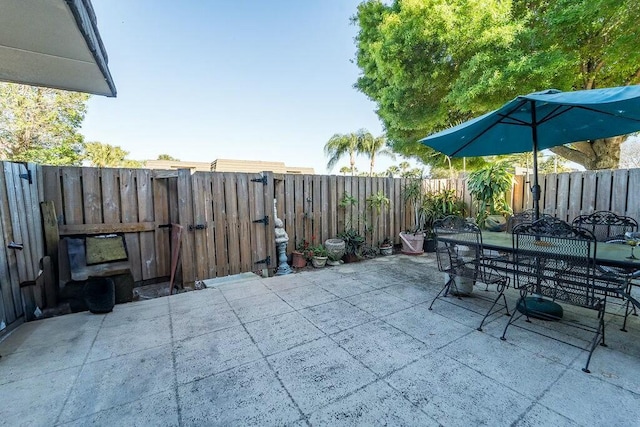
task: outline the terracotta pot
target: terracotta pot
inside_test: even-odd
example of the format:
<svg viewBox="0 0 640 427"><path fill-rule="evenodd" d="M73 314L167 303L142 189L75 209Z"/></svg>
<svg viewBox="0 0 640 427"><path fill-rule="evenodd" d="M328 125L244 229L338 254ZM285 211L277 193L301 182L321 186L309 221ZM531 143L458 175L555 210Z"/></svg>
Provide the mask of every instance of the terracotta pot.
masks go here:
<svg viewBox="0 0 640 427"><path fill-rule="evenodd" d="M360 261L360 259L356 254L350 253L344 255L343 259L345 263L349 263L356 262Z"/></svg>
<svg viewBox="0 0 640 427"><path fill-rule="evenodd" d="M300 252L293 251L295 252L292 252L292 257L291 266L295 268L301 268L306 267L307 263L307 261L303 254Z"/></svg>

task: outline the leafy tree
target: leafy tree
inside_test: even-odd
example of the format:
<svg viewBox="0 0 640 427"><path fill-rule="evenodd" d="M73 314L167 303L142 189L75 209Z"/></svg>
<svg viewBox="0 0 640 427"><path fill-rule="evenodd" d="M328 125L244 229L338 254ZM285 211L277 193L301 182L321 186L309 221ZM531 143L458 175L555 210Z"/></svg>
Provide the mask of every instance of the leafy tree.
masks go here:
<svg viewBox="0 0 640 427"><path fill-rule="evenodd" d="M89 95L81 93L7 83L0 83L0 159L19 161L31 161L44 164L63 165L80 165L83 136L77 132L86 114L86 105Z"/></svg>
<svg viewBox="0 0 640 427"><path fill-rule="evenodd" d="M620 167L629 169L632 168L640 168L640 139L636 136L635 138L631 138L624 143L621 148L621 156Z"/></svg>
<svg viewBox="0 0 640 427"><path fill-rule="evenodd" d="M344 166L340 168L339 172L346 176L347 173L351 173L353 169L348 166ZM353 168L355 169L353 170L357 172L357 168Z"/></svg>
<svg viewBox="0 0 640 427"><path fill-rule="evenodd" d="M172 155L166 154L159 154L157 160L174 161L180 161L180 159L170 156Z"/></svg>
<svg viewBox="0 0 640 427"><path fill-rule="evenodd" d="M354 21L359 27L356 60L363 73L356 83L357 88L378 104L377 112L384 124L387 137L394 151L415 157L430 165L446 167L446 160L416 140L496 108L517 95L548 88L572 90L640 83L640 3L633 0L524 0L395 0L389 4L376 0L369 0L360 4ZM618 165L620 145L624 138L584 141L554 148L552 151L589 169L612 168Z"/></svg>
<svg viewBox="0 0 640 427"><path fill-rule="evenodd" d="M126 159L126 157L129 153L120 147L98 142L89 142L85 144L85 151L84 158L90 161L92 166L101 167L122 167L137 168L142 166L142 162Z"/></svg>

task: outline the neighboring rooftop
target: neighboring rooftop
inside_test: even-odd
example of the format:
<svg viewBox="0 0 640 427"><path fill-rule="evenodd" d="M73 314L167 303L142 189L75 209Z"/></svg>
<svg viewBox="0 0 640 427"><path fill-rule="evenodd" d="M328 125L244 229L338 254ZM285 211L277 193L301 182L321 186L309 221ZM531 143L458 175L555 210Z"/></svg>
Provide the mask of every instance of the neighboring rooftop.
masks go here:
<svg viewBox="0 0 640 427"><path fill-rule="evenodd" d="M275 173L302 174L315 174L314 168L304 167L289 166L282 162L244 160L230 159L217 159L210 163L206 162L172 161L168 160L149 160L145 161L145 166L150 169L174 170L179 169L190 169L194 171L236 172L254 173L266 171L271 171Z"/></svg>

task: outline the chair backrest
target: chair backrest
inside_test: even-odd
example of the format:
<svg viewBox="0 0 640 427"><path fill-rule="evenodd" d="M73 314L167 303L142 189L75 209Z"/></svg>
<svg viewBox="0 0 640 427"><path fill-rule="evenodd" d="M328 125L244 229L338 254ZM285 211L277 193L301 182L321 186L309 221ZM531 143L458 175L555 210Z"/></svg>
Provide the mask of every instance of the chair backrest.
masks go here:
<svg viewBox="0 0 640 427"><path fill-rule="evenodd" d="M436 253L438 262L438 266L441 271L446 271L468 262L463 258L468 257L477 258L482 251L482 238L480 228L474 223L470 222L459 216L452 215L439 220L435 221L433 227L437 243L437 248Z"/></svg>
<svg viewBox="0 0 640 427"><path fill-rule="evenodd" d="M544 217L537 221L516 226L513 233L516 273L516 286L520 287L524 284L535 284L536 293L577 305L592 306L597 298L594 294L596 239L589 230L573 226L561 220L551 217Z"/></svg>
<svg viewBox="0 0 640 427"><path fill-rule="evenodd" d="M625 232L634 232L638 230L638 222L633 218L625 216L621 216L609 211L597 211L591 214L577 216L572 222L572 226L590 230L598 241L608 241L614 239L624 238Z"/></svg>
<svg viewBox="0 0 640 427"><path fill-rule="evenodd" d="M524 211L517 213L513 215L507 220L506 231L508 233L512 233L515 226L525 223L533 223L535 216L535 212L532 208ZM550 214L540 213L539 218L550 217L554 218Z"/></svg>

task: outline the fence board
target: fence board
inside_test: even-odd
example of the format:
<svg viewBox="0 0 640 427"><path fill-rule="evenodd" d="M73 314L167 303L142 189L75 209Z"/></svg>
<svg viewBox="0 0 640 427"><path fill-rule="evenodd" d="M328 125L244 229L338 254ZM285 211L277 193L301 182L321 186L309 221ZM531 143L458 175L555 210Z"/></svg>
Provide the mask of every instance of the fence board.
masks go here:
<svg viewBox="0 0 640 427"><path fill-rule="evenodd" d="M597 176L595 171L587 171L582 173L583 181L582 203L581 210L581 214L588 214L594 212L596 208L596 186Z"/></svg>
<svg viewBox="0 0 640 427"><path fill-rule="evenodd" d="M237 180L235 174L223 172L225 193L225 202L227 218L227 229L229 234L228 243L229 270L230 274L237 274L241 272L240 240L239 237L240 228L237 196Z"/></svg>
<svg viewBox="0 0 640 427"><path fill-rule="evenodd" d="M205 177L203 172L197 172L191 176L192 184L193 210L193 226L192 231L186 231L193 235L194 249L194 268L195 280L203 280L209 278L208 265L208 257L206 228L200 227L207 227L207 206L205 196L209 191L206 187Z"/></svg>
<svg viewBox="0 0 640 427"><path fill-rule="evenodd" d="M213 201L212 211L213 215L215 250L216 273L219 277L229 275L229 256L227 246L227 242L228 234L226 225L228 220L226 212L224 174L222 173L212 173L212 193L217 196Z"/></svg>
<svg viewBox="0 0 640 427"><path fill-rule="evenodd" d="M556 209L556 217L562 220L567 221L568 217L568 212L570 181L570 173L562 173L557 175L557 180Z"/></svg>
<svg viewBox="0 0 640 427"><path fill-rule="evenodd" d="M614 170L612 178L612 193L610 210L620 215L624 215L626 210L628 191L628 169L621 169L619 170Z"/></svg>
<svg viewBox="0 0 640 427"><path fill-rule="evenodd" d="M43 201L51 200L54 204L55 210L57 216L57 220L59 225L63 224L64 211L63 208L63 201L61 187L61 179L60 168L44 166L42 168L44 197Z"/></svg>
<svg viewBox="0 0 640 427"><path fill-rule="evenodd" d="M335 237L330 235L329 224L329 218L333 216L329 208L330 204L329 185L329 176L320 176L320 228L317 235L318 237L318 244L322 244L330 237Z"/></svg>
<svg viewBox="0 0 640 427"><path fill-rule="evenodd" d="M304 222L305 220L305 203L304 199L306 195L304 187L304 177L301 175L296 175L294 179L294 192L295 198L294 200L295 206L294 210L295 214L294 221L295 219L295 230L294 239L296 248L301 244L305 238Z"/></svg>
<svg viewBox="0 0 640 427"><path fill-rule="evenodd" d="M321 234L322 220L322 180L320 175L313 175L311 180L312 188L312 213L310 216L312 219L312 237L310 241L313 245L317 245L323 242Z"/></svg>
<svg viewBox="0 0 640 427"><path fill-rule="evenodd" d="M99 169L91 168L81 168L82 192L83 203L82 204L84 217L83 220L84 223L94 224L101 223L103 219L102 210Z"/></svg>
<svg viewBox="0 0 640 427"><path fill-rule="evenodd" d="M138 207L138 221L143 222L154 222L154 208L152 176L150 170L138 169L136 172L136 183ZM139 233L142 280L146 280L160 276L157 272L155 244L155 230L153 231L144 231Z"/></svg>
<svg viewBox="0 0 640 427"><path fill-rule="evenodd" d="M338 233L338 218L339 214L338 201L338 178L335 174L328 177L327 195L328 197L326 215L328 217L327 222L327 238L336 238Z"/></svg>
<svg viewBox="0 0 640 427"><path fill-rule="evenodd" d="M262 186L264 207L263 210L264 215L268 215L270 219L269 224L264 228L265 244L266 248L265 253L265 257L269 257L270 263L266 266L269 269L270 275L274 273L278 266L278 256L275 241L275 220L273 212L274 210L275 184L274 174L270 171L266 171L262 173L266 180L267 184Z"/></svg>
<svg viewBox="0 0 640 427"><path fill-rule="evenodd" d="M64 218L64 224L83 224L83 198L80 174L80 168L70 167L61 167L62 185L63 208Z"/></svg>
<svg viewBox="0 0 640 427"><path fill-rule="evenodd" d="M290 174L285 174L284 179L284 199L278 199L278 205L284 200L284 212L283 221L289 240L287 244L287 253L291 253L296 247L296 223L295 200L294 196L295 194L295 189L294 176Z"/></svg>
<svg viewBox="0 0 640 427"><path fill-rule="evenodd" d="M628 171L628 194L627 209L625 215L629 216L636 219L640 221L640 169L633 169Z"/></svg>
<svg viewBox="0 0 640 427"><path fill-rule="evenodd" d="M182 234L181 253L182 277L183 283L191 283L195 281L194 248L194 238L193 231L189 231L189 226L194 224L193 219L193 194L191 176L190 170L181 168L178 172L178 181L177 185L178 195L178 207L179 223L185 228Z"/></svg>
<svg viewBox="0 0 640 427"><path fill-rule="evenodd" d="M595 209L599 211L600 210L610 210L611 206L612 186L612 172L609 170L596 171L596 188Z"/></svg>
<svg viewBox="0 0 640 427"><path fill-rule="evenodd" d="M254 251L251 240L251 232L252 228L249 196L253 193L249 191L247 174L237 174L237 196L238 214L240 253L240 272L246 272L253 271L253 261Z"/></svg>
<svg viewBox="0 0 640 427"><path fill-rule="evenodd" d="M155 177L152 179L153 193L153 213L155 222L154 225L154 233L156 257L156 272L159 277L170 276L170 236L171 230L170 225L168 195L168 179Z"/></svg>
<svg viewBox="0 0 640 427"><path fill-rule="evenodd" d="M336 230L335 237L342 232L347 228L346 223L346 207L340 205L343 200L344 200L346 183L345 182L345 176L336 176L336 201L335 210L337 217L336 226Z"/></svg>
<svg viewBox="0 0 640 427"><path fill-rule="evenodd" d="M356 206L357 210L358 224L358 228L359 234L366 237L365 220L365 216L366 184L367 178L361 178L354 181L354 182L357 187L357 199L358 201Z"/></svg>
<svg viewBox="0 0 640 427"><path fill-rule="evenodd" d="M579 172L571 172L570 175L570 185L568 194L566 196L569 202L567 216L568 214L568 220L571 221L577 216L579 216L582 208L582 195L583 183L582 174Z"/></svg>

